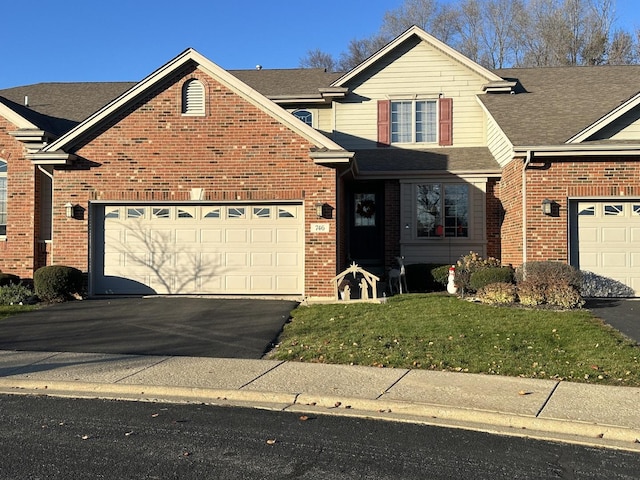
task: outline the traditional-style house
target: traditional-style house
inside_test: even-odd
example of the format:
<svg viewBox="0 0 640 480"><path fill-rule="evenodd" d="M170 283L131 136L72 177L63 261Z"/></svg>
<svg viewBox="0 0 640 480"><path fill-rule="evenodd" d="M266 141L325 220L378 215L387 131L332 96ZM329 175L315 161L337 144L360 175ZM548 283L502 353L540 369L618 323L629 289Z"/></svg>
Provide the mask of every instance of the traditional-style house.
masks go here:
<svg viewBox="0 0 640 480"><path fill-rule="evenodd" d="M635 85L640 66L614 66L487 70L414 26L350 72L342 74L315 69L225 71L190 48L137 83L39 84L0 90L0 270L28 277L43 264L67 264L88 272L91 295L171 293L290 295L313 298L334 296L332 278L353 262L381 276L401 254L407 263L450 263L471 250L515 265L534 260L559 260L622 282L640 293L640 96Z"/></svg>

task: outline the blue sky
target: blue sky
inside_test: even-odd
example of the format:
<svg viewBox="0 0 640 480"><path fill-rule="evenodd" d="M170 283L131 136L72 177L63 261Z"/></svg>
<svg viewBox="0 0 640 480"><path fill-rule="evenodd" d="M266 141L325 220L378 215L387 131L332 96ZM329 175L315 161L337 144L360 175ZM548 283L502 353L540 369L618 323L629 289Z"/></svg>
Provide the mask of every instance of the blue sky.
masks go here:
<svg viewBox="0 0 640 480"><path fill-rule="evenodd" d="M188 47L192 47L225 69L250 69L259 64L266 68L295 68L308 51L317 48L338 56L353 38L366 38L377 32L385 12L401 5L403 0L271 0L190 0L182 2L163 0L113 0L97 2L89 0L31 0L26 3L9 1L3 6L3 24L0 30L0 89L21 85L44 82L90 81L138 81ZM629 30L640 26L640 6L637 0L617 0L617 13L622 25Z"/></svg>

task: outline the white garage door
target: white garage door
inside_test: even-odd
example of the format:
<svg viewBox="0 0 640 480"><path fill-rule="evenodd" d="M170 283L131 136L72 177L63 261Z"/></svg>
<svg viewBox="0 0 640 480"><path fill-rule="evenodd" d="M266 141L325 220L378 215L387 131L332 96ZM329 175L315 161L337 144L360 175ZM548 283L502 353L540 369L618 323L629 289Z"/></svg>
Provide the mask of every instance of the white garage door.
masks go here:
<svg viewBox="0 0 640 480"><path fill-rule="evenodd" d="M578 207L578 221L579 255L580 269L589 271L621 282L635 290L636 296L640 296L640 202L612 202L579 202Z"/></svg>
<svg viewBox="0 0 640 480"><path fill-rule="evenodd" d="M304 286L304 237L302 205L272 205L146 205L100 206L97 215L103 219L97 226L95 257L96 269L94 294L131 294L148 293L171 294L302 294Z"/></svg>

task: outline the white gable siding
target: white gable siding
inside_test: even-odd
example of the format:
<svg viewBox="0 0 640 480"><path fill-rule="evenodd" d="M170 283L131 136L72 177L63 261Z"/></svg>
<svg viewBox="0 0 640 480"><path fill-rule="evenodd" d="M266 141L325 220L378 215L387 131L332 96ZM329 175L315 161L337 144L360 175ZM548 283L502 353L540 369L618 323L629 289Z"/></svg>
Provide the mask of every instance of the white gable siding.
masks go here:
<svg viewBox="0 0 640 480"><path fill-rule="evenodd" d="M486 117L487 119L487 145L490 151L501 167L506 166L513 158L513 146L506 136L492 117L487 113Z"/></svg>
<svg viewBox="0 0 640 480"><path fill-rule="evenodd" d="M345 101L336 104L336 141L347 149L374 148L377 140L377 101L392 98L402 98L411 99L413 95L435 98L440 94L453 99L453 147L486 145L486 125L484 113L474 97L482 91L481 86L487 81L446 55L425 43L421 42L412 48L396 57L391 58L367 79L359 83L357 77L352 80L350 87L352 91Z"/></svg>
<svg viewBox="0 0 640 480"><path fill-rule="evenodd" d="M590 136L588 140L604 140L606 139L622 141L640 141L640 107L637 107L617 118L597 132Z"/></svg>

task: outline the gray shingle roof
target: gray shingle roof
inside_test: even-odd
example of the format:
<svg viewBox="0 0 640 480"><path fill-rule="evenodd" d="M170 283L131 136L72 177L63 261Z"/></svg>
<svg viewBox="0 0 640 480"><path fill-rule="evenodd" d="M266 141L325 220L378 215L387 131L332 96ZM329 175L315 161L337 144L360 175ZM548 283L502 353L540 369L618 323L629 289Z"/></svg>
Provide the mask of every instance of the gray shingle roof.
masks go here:
<svg viewBox="0 0 640 480"><path fill-rule="evenodd" d="M440 148L436 150L420 150L393 148L358 150L355 157L359 174L372 174L370 175L389 173L402 174L402 172L443 172L447 171L458 172L499 172L500 168L497 162L487 147L464 147L462 148Z"/></svg>
<svg viewBox="0 0 640 480"><path fill-rule="evenodd" d="M0 90L0 100L5 99L4 103L42 129L58 135L64 133L133 86L134 82L84 82L82 83L42 83ZM28 96L28 108L24 107L25 96Z"/></svg>
<svg viewBox="0 0 640 480"><path fill-rule="evenodd" d="M301 69L294 69L229 70L229 72L240 80L267 97L274 97L290 95L303 96L319 96L319 88L327 87L341 76L341 73L330 73L318 68L310 69Z"/></svg>
<svg viewBox="0 0 640 480"><path fill-rule="evenodd" d="M481 100L515 146L559 145L632 97L640 90L640 64L620 66L573 67L531 68L495 70L495 73L506 79L517 79L521 87L516 94L488 94L479 96Z"/></svg>

